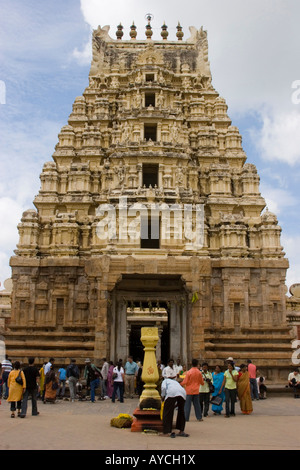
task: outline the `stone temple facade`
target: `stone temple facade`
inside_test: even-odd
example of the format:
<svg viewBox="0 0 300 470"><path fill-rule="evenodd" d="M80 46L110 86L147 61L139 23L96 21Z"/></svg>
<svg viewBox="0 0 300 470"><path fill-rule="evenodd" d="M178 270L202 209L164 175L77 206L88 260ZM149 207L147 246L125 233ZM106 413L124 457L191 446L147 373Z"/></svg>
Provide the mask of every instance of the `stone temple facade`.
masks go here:
<svg viewBox="0 0 300 470"><path fill-rule="evenodd" d="M276 216L268 211L259 189L259 176L254 165L246 161L241 135L228 116L226 102L213 87L208 54L207 32L190 27L190 36L186 41L178 24L177 41L169 41L167 27L163 24L161 40L153 40L150 20L144 40L137 39L136 28L132 25L128 39L124 39L122 25L118 26L116 39L110 38L108 26L93 31L93 53L88 86L80 97L76 97L67 125L62 128L52 158L42 169L40 190L34 201L35 209L25 211L19 226L19 243L11 260L13 288L11 321L5 335L9 356L23 360L32 354L41 362L53 356L58 364L68 364L72 356L82 365L87 357L97 361L104 357L113 360L132 354L141 358L140 327L158 326L160 338L156 356L164 362L171 356L189 365L193 357L207 360L211 366L223 362L229 355L241 363L250 357L271 381L285 380L291 364L290 330L286 321L285 279L288 262L280 242L281 231Z"/></svg>

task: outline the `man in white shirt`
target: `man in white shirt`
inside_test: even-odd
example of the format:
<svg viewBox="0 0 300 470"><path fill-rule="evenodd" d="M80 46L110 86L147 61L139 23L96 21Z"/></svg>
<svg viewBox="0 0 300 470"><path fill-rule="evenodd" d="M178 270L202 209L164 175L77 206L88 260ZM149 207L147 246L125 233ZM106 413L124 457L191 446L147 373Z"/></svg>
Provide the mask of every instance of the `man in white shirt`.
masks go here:
<svg viewBox="0 0 300 470"><path fill-rule="evenodd" d="M9 391L8 384L7 386L8 377L13 367L11 362L8 358L8 355L6 355L4 360L3 360L1 365L2 371L2 377L4 389L4 393L3 398L6 399L8 398Z"/></svg>
<svg viewBox="0 0 300 470"><path fill-rule="evenodd" d="M176 362L176 365L174 367L177 373L177 377L179 376L181 371L183 370L183 366L181 365L181 361L179 357Z"/></svg>
<svg viewBox="0 0 300 470"><path fill-rule="evenodd" d="M162 436L174 438L176 435L172 430L173 417L175 408L177 405L178 411L176 422L176 429L180 430L177 436L188 437L189 435L184 432L186 420L185 419L184 407L186 399L186 394L185 390L179 383L175 378L165 378L161 385L161 395L164 402L163 415L163 432Z"/></svg>
<svg viewBox="0 0 300 470"><path fill-rule="evenodd" d="M168 364L163 370L162 373L163 378L176 378L177 376L177 369L175 368L174 361L173 359L169 359Z"/></svg>
<svg viewBox="0 0 300 470"><path fill-rule="evenodd" d="M55 361L54 358L50 358L48 362L45 366L44 370L45 376L48 373L53 365L54 361Z"/></svg>
<svg viewBox="0 0 300 470"><path fill-rule="evenodd" d="M294 394L294 398L300 398L300 376L299 369L297 368L295 368L293 372L289 374L288 378L288 382L289 386L293 388Z"/></svg>

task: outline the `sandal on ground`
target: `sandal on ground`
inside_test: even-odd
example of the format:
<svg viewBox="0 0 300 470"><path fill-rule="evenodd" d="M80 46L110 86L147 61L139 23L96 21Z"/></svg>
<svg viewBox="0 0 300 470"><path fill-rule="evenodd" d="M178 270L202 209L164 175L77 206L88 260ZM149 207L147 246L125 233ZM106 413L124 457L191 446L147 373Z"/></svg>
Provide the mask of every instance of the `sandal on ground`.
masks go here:
<svg viewBox="0 0 300 470"><path fill-rule="evenodd" d="M15 418L15 415L13 411L11 414L11 418Z"/></svg>
<svg viewBox="0 0 300 470"><path fill-rule="evenodd" d="M170 433L160 433L159 435L163 437L168 437L175 438L176 436L176 435L173 431L172 433L168 434Z"/></svg>
<svg viewBox="0 0 300 470"><path fill-rule="evenodd" d="M184 437L189 437L189 434L188 434L184 432L180 432L182 433L178 433L177 436Z"/></svg>

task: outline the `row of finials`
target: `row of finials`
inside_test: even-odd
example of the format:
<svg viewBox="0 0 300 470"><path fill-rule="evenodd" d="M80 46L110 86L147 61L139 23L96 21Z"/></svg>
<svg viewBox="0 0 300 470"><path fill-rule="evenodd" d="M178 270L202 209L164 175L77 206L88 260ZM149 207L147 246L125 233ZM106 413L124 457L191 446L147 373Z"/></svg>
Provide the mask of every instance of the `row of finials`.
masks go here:
<svg viewBox="0 0 300 470"><path fill-rule="evenodd" d="M150 14L147 17L148 21L148 25L147 23L146 28L145 34L147 39L151 39L153 33L150 21L151 21L152 18ZM167 31L168 27L165 23L161 26L161 35L163 40L167 40L169 34L168 29ZM122 24L120 23L117 27L116 36L118 40L121 40L124 34ZM137 33L137 29L134 23L134 21L130 27L130 31L129 36L130 34L131 39L136 39ZM178 40L182 40L184 34L182 30L182 27L178 21L178 24L176 28L177 30L176 36Z"/></svg>

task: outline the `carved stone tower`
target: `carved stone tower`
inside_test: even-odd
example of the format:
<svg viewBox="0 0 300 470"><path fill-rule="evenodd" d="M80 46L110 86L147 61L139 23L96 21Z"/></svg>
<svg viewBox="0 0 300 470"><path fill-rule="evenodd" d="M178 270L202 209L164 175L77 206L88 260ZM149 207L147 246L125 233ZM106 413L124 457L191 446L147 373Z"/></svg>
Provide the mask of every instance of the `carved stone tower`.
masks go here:
<svg viewBox="0 0 300 470"><path fill-rule="evenodd" d="M6 337L10 356L22 359L32 353L40 362L52 355L57 363L66 364L72 356L82 365L86 357L116 359L131 353L136 357L142 355L139 339L141 326L156 326L159 330L158 359L179 358L188 365L193 357L208 360L211 366L222 362L229 356L243 362L249 357L273 380L284 378L290 363L290 338L285 316L285 277L288 264L280 244L280 229L275 215L265 210L265 202L259 191L259 178L255 165L246 162L240 133L228 117L226 103L213 87L208 56L207 33L190 27L190 37L184 41L181 25L177 25L177 41L168 41L167 25L162 26L161 40L153 40L150 20L143 40L137 39L136 26L132 24L128 40L124 40L123 26L119 24L115 40L109 36L109 27L99 28L93 32L93 53L88 86L80 97L76 98L67 124L61 130L52 160L44 165L41 175L41 188L34 201L36 209L25 212L19 225L20 240L11 262L13 285L11 324Z"/></svg>

